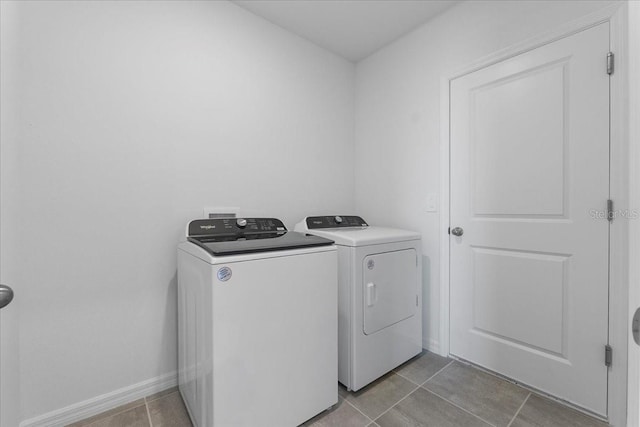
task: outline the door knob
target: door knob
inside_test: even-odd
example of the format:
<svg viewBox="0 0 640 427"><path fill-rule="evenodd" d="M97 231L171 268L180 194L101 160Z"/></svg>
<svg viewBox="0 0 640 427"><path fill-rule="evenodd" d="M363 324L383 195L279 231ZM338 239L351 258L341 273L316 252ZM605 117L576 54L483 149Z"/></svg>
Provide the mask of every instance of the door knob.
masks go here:
<svg viewBox="0 0 640 427"><path fill-rule="evenodd" d="M14 296L13 290L9 287L4 285L0 285L0 309L8 305L12 300Z"/></svg>
<svg viewBox="0 0 640 427"><path fill-rule="evenodd" d="M460 227L456 227L451 230L451 234L452 234L455 236L462 236L464 232L463 228Z"/></svg>

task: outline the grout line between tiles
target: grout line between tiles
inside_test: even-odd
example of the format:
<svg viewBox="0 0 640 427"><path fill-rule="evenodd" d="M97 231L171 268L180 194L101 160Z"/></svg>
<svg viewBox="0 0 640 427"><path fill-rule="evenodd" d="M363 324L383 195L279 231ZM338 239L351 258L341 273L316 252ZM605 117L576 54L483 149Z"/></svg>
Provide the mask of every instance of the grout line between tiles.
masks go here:
<svg viewBox="0 0 640 427"><path fill-rule="evenodd" d="M467 413L487 424L493 427L497 427L496 425L486 420L464 408L453 402L447 399L431 390L428 389L423 386L421 388L450 404Z"/></svg>
<svg viewBox="0 0 640 427"><path fill-rule="evenodd" d="M343 398L343 401L350 405L353 408L358 412L364 416L370 421L367 425L375 421L361 411L354 405L345 398Z"/></svg>
<svg viewBox="0 0 640 427"><path fill-rule="evenodd" d="M398 368L399 369L400 369L406 366L408 366L412 364L426 354L430 352L424 349L423 350L423 351L417 355L405 362L390 371L391 372L399 374ZM407 377L402 377L405 378Z"/></svg>
<svg viewBox="0 0 640 427"><path fill-rule="evenodd" d="M379 417L381 417L400 403L416 391L421 388L419 385L418 386L398 401L386 410L373 420L373 421L377 423L376 420L381 418ZM416 384L414 383L412 382L412 384Z"/></svg>
<svg viewBox="0 0 640 427"><path fill-rule="evenodd" d="M395 371L392 372L404 379L408 381L417 386L419 386L422 384L418 383L417 383L409 378Z"/></svg>
<svg viewBox="0 0 640 427"><path fill-rule="evenodd" d="M373 420L374 422L396 406L416 391L421 388L424 384L437 375L454 362L452 360L444 366L422 383L418 384L406 377L402 375L395 371L393 371L395 374L405 379L417 387L414 389L394 404Z"/></svg>
<svg viewBox="0 0 640 427"><path fill-rule="evenodd" d="M579 406L573 404L569 401L559 398L551 394L545 392L527 384L518 381L514 379L463 359L457 358L453 360L478 371L489 375L500 380L511 384L534 396L538 396L558 404L565 408L581 414L593 419L606 423L606 419L602 418L596 414Z"/></svg>
<svg viewBox="0 0 640 427"><path fill-rule="evenodd" d="M515 420L526 403L531 395L531 392L529 392L529 393L524 400L516 412L507 426L508 427L510 427Z"/></svg>
<svg viewBox="0 0 640 427"><path fill-rule="evenodd" d="M144 397L148 403L152 402L156 400L160 399L175 393L178 393L179 391L177 387L173 388L174 387L167 389L149 396ZM169 393L169 390L173 390L171 391Z"/></svg>
<svg viewBox="0 0 640 427"><path fill-rule="evenodd" d="M453 360L447 364L435 373L422 383L419 385L422 386L432 379L453 363L454 362Z"/></svg>
<svg viewBox="0 0 640 427"><path fill-rule="evenodd" d="M148 418L149 424L150 427L153 427L153 424L151 419L149 407L146 397L145 398L145 406Z"/></svg>

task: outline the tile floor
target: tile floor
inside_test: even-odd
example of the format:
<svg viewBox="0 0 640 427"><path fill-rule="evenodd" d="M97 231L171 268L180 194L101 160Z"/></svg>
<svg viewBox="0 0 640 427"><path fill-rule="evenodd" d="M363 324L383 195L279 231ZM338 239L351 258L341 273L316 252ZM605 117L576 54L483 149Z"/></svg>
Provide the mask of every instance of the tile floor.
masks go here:
<svg viewBox="0 0 640 427"><path fill-rule="evenodd" d="M95 416L69 425L67 427L161 427L191 427L192 425L181 397L176 387L164 391L130 403Z"/></svg>
<svg viewBox="0 0 640 427"><path fill-rule="evenodd" d="M587 416L473 367L425 352L354 394L339 385L339 404L302 424L306 427L413 427L423 426L446 427L488 427L607 427L605 423ZM68 427L191 427L190 421L179 393L173 388L74 424Z"/></svg>

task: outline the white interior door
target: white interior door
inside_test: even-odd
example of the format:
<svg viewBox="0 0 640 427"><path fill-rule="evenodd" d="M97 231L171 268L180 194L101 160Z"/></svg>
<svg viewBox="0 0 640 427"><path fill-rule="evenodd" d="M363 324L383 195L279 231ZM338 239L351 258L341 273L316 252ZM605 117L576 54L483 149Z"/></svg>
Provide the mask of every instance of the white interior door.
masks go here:
<svg viewBox="0 0 640 427"><path fill-rule="evenodd" d="M14 49L16 17L15 4L8 2L0 2L0 61L3 65L0 75L0 283L14 288L16 295L12 302L0 310L0 427L15 427L19 425L20 421L18 317L19 293L16 288L17 278L14 269L19 240L17 223L18 203L18 187L15 182L16 174L12 171L16 164L15 159L17 152L17 132L12 115L16 113L16 92L13 78L17 70L4 64L17 62L8 60L18 52Z"/></svg>
<svg viewBox="0 0 640 427"><path fill-rule="evenodd" d="M18 351L17 328L17 304L13 304L0 309L0 427L18 426L20 421L19 380Z"/></svg>
<svg viewBox="0 0 640 427"><path fill-rule="evenodd" d="M607 369L604 362L604 348L608 338L608 252L609 224L605 216L609 189L609 79L606 70L606 56L609 50L609 24L605 23L456 79L451 83L451 227L461 227L462 236L450 236L450 353L500 373L601 415L607 415Z"/></svg>

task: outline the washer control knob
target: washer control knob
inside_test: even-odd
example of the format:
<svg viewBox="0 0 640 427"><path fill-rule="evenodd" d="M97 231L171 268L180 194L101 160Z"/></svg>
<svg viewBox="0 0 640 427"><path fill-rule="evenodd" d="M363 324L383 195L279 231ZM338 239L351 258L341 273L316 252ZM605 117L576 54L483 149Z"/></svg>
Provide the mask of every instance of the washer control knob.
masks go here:
<svg viewBox="0 0 640 427"><path fill-rule="evenodd" d="M337 224L341 224L343 221L342 217L340 216L335 216L335 218L334 219Z"/></svg>
<svg viewBox="0 0 640 427"><path fill-rule="evenodd" d="M237 219L236 223L239 228L245 228L247 224L247 220L242 218L238 218L240 219Z"/></svg>

